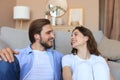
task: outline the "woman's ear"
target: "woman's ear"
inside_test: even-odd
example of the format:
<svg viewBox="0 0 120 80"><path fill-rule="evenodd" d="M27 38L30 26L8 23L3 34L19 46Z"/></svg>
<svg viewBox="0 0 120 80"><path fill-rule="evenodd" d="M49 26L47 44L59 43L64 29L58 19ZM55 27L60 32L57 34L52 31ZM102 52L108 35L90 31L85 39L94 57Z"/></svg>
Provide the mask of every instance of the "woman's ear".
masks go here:
<svg viewBox="0 0 120 80"><path fill-rule="evenodd" d="M87 41L89 40L89 37L87 36L84 37L86 42Z"/></svg>

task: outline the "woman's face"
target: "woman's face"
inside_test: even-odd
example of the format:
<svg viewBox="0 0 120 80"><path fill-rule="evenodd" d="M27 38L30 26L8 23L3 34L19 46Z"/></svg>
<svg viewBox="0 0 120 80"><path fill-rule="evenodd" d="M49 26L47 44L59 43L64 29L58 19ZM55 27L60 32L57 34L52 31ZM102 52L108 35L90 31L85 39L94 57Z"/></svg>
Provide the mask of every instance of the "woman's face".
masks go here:
<svg viewBox="0 0 120 80"><path fill-rule="evenodd" d="M87 43L88 37L83 35L78 29L77 29L73 31L71 38L71 43L72 47L77 49L78 48L81 46L85 45Z"/></svg>

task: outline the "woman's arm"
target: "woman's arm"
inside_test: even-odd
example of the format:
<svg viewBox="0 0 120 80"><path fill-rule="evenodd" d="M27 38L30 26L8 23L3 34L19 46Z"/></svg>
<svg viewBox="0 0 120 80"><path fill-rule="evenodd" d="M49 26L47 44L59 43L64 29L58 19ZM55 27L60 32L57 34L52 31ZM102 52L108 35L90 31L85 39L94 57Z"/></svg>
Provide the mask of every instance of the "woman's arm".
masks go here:
<svg viewBox="0 0 120 80"><path fill-rule="evenodd" d="M114 78L112 74L110 72L110 80L114 80Z"/></svg>
<svg viewBox="0 0 120 80"><path fill-rule="evenodd" d="M112 74L111 73L110 71L110 80L114 80L114 78ZM108 61L108 58L105 58L106 61L109 67Z"/></svg>
<svg viewBox="0 0 120 80"><path fill-rule="evenodd" d="M114 80L114 78L112 74L111 73L110 71L110 80ZM108 61L108 58L105 58L104 56L104 58L106 61L109 67Z"/></svg>
<svg viewBox="0 0 120 80"><path fill-rule="evenodd" d="M69 66L65 66L64 68L63 66L63 75L62 73L63 77L63 80L72 80L72 74L71 70Z"/></svg>

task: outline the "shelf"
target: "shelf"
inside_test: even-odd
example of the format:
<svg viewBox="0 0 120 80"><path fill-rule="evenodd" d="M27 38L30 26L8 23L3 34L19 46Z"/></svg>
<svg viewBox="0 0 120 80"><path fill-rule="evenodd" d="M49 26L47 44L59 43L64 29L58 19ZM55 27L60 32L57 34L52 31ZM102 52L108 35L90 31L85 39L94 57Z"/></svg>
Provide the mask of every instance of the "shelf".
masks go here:
<svg viewBox="0 0 120 80"><path fill-rule="evenodd" d="M61 25L57 26L53 26L53 30L56 31L66 31L71 32L75 27L67 25Z"/></svg>

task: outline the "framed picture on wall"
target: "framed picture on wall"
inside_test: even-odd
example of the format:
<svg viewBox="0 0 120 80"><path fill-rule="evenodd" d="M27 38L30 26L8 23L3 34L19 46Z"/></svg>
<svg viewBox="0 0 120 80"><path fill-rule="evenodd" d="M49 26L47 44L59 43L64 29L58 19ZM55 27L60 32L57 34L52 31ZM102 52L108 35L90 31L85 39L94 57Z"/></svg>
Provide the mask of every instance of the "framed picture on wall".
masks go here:
<svg viewBox="0 0 120 80"><path fill-rule="evenodd" d="M74 26L83 25L83 8L76 8L74 9L69 9L69 16L68 25Z"/></svg>

